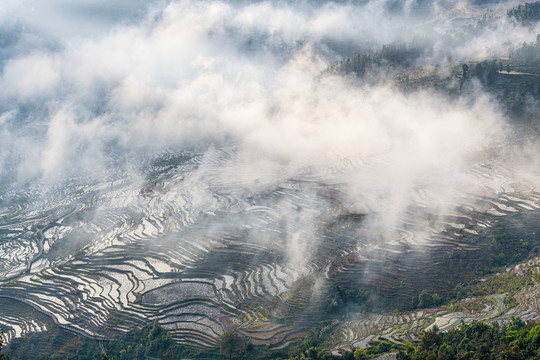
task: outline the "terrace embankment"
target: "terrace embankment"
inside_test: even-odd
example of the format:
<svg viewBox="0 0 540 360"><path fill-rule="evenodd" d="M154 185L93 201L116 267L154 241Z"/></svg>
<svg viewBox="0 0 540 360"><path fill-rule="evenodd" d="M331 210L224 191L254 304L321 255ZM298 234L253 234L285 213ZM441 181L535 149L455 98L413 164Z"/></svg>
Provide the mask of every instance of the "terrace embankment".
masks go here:
<svg viewBox="0 0 540 360"><path fill-rule="evenodd" d="M72 213L64 200L51 199L46 211L37 211L39 196L20 196L13 218L1 226L7 238L0 250L14 267L24 270L28 260L40 252L35 235L43 228L43 254L32 265L30 272L14 277L7 264L2 268L5 281L0 285L0 298L16 299L47 316L62 328L99 339L112 337L134 330L155 319L179 342L194 349L216 349L224 332L234 329L253 339L253 343L271 348L285 348L313 327L320 327L335 319L343 321L343 336L335 346L361 344L371 337L382 336L399 341L407 339L439 317L444 321L444 310L421 310L402 315L380 314L391 309L407 310L417 306L418 294L422 291L450 298L455 287L495 268L525 259L538 243L540 198L534 186L537 180L490 163L473 165L468 173L478 181L455 197L456 203L442 211L429 207L436 195L420 189L411 194L412 205L405 210L392 228L385 227L382 213L370 212L336 185L330 185L317 178L289 179L253 193L238 184L223 183L218 171L230 157L225 148L204 155L206 177L202 180L197 170L204 156L166 157L157 163L153 176L142 184L125 181L97 183L70 193L67 185L60 197L80 203ZM362 304L353 304L344 311L328 311L333 289L339 286L360 291L365 300ZM25 333L5 324L10 339ZM23 324L25 317L14 312L11 324ZM18 241L25 244L21 251L12 251ZM358 310L375 311L379 314L359 313Z"/></svg>

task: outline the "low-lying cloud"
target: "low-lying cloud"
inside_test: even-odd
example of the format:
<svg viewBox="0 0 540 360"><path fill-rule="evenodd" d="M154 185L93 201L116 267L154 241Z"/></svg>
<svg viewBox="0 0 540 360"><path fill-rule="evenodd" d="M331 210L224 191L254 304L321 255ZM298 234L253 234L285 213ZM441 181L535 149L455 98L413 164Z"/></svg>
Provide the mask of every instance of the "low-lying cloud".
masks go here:
<svg viewBox="0 0 540 360"><path fill-rule="evenodd" d="M388 226L395 225L399 216L415 198L418 188L438 195L436 207L452 204L452 197L471 181L466 171L486 150L504 143L507 126L492 99L480 90L471 98L455 99L425 90L404 94L384 78L375 85L363 85L346 76L316 76L343 56L343 43L350 49L372 49L395 40L410 41L430 28L441 28L451 20L436 12L437 26L413 16L387 15L385 2L373 1L361 4L324 3L319 6L262 2L246 5L221 2L180 1L167 4L155 3L133 22L105 26L106 30L90 36L87 30L65 35L53 24L22 15L20 43L31 35L55 45L25 50L19 54L6 52L0 76L0 158L4 174L11 173L21 182L34 181L53 182L80 175L101 174L117 166L127 170L135 168L141 157L196 146L234 146L235 154L219 172L223 182L236 184L254 191L276 185L288 179L308 176L332 184L346 192L369 211L387 214ZM494 29L482 31L475 38L467 38L455 54L460 59L507 51L499 43L516 38L535 38L529 31L503 18ZM437 61L446 57L445 39L435 37L431 55ZM75 25L64 24L68 30Z"/></svg>

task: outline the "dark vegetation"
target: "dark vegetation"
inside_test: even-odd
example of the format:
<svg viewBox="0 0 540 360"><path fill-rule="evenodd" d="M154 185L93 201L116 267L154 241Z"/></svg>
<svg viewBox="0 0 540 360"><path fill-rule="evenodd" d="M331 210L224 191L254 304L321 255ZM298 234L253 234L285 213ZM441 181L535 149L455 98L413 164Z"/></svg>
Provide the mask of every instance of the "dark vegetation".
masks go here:
<svg viewBox="0 0 540 360"><path fill-rule="evenodd" d="M4 341L3 336L1 330L0 333L0 360L10 360L10 357L4 353L2 347L3 349L3 343Z"/></svg>
<svg viewBox="0 0 540 360"><path fill-rule="evenodd" d="M519 22L525 24L530 24L540 20L540 2L535 2L533 3L527 3L520 5L515 8L511 9L507 12L508 17L514 18Z"/></svg>
<svg viewBox="0 0 540 360"><path fill-rule="evenodd" d="M423 55L426 50L422 40L418 39L409 44L402 42L396 42L388 45L384 45L380 51L360 54L356 53L350 58L344 59L339 63L332 66L322 73L322 75L335 74L354 74L360 77L366 77L370 75L374 72L386 71L390 69L402 69L414 65L415 61Z"/></svg>
<svg viewBox="0 0 540 360"><path fill-rule="evenodd" d="M289 359L323 360L338 359L350 359L361 360L370 359L389 352L397 352L397 360L469 360L481 359L506 360L531 360L540 358L540 325L525 322L518 318L513 318L507 326L489 325L480 322L468 325L463 322L460 326L446 332L440 332L436 327L429 331L423 332L419 342L405 345L397 345L384 340L372 341L367 349L358 349L338 355L331 355L324 347L324 343L318 336L316 331L312 331L302 342L297 349L293 350Z"/></svg>
<svg viewBox="0 0 540 360"><path fill-rule="evenodd" d="M327 313L341 313L345 311L350 311L355 309L359 311L367 311L370 304L368 301L370 296L369 290L363 289L358 289L346 288L342 286L335 286L331 288L330 300L326 308Z"/></svg>
<svg viewBox="0 0 540 360"><path fill-rule="evenodd" d="M9 345L8 352L12 359L23 360L47 360L60 359L64 360L87 359L97 359L102 355L102 350L97 340L66 332L56 326L46 332L34 333L25 338L14 339ZM106 350L105 358L121 360L142 360L150 358L171 359L178 359L201 356L208 357L196 351L189 350L177 343L171 338L170 334L155 322L137 331L125 335L119 339L101 342ZM213 357L220 357L215 353Z"/></svg>
<svg viewBox="0 0 540 360"><path fill-rule="evenodd" d="M477 359L510 360L540 359L540 325L524 322L518 318L513 318L507 326L489 325L480 322L468 325L463 322L460 326L446 332L440 332L436 327L429 331L423 332L419 342L405 345L397 345L382 339L370 342L370 346L365 349L358 349L338 355L331 355L324 345L324 339L320 338L316 331L311 331L309 335L305 337L299 346L291 352L289 359L324 360L341 359L354 360L363 360L370 359L389 352L397 352L397 360L473 360Z"/></svg>
<svg viewBox="0 0 540 360"><path fill-rule="evenodd" d="M71 348L71 354L56 350L51 354L40 354L39 348L18 348L18 352L13 350L18 347L13 342L10 346L10 352L13 359L81 359L96 360L149 359L153 358L168 359L198 358L235 359L245 359L336 360L357 360L370 359L389 352L397 353L397 360L417 360L436 359L451 360L482 359L505 360L509 359L524 360L540 358L540 325L524 322L518 318L514 318L507 326L489 325L480 322L469 325L463 323L458 327L446 332L439 332L437 328L424 332L419 342L405 345L398 345L383 339L371 341L367 349L357 349L339 354L331 354L325 330L313 330L286 354L271 356L262 349L250 345L249 340L235 332L228 332L222 337L221 355L214 353L200 354L187 352L182 347L171 340L169 335L155 323L116 342L107 342L107 355L89 344L95 341L84 338ZM1 339L0 341L0 359L10 360L8 356L1 351ZM74 351L80 347L89 351Z"/></svg>
<svg viewBox="0 0 540 360"><path fill-rule="evenodd" d="M381 310L373 299L377 299L376 293L363 288L358 289L352 288L347 288L343 286L333 286L330 291L330 300L326 307L326 312L329 314L344 314L354 312L371 312ZM447 300L436 293L429 293L425 290L422 290L418 296L415 307L421 309L440 305ZM386 310L392 310L389 306Z"/></svg>
<svg viewBox="0 0 540 360"><path fill-rule="evenodd" d="M517 318L513 318L512 322L503 328L496 325L489 326L483 323L478 323L467 325L463 323L459 328L455 328L446 332L439 332L435 329L423 333L420 343L408 345L405 351L399 351L397 358L401 360L417 360L442 359L446 360L485 359L503 360L510 359L540 359L540 325L529 325Z"/></svg>
<svg viewBox="0 0 540 360"><path fill-rule="evenodd" d="M247 338L235 331L229 331L223 335L221 340L220 347L220 353L230 359L234 356L237 357L244 357L248 358L252 355L254 355L254 347L249 338Z"/></svg>

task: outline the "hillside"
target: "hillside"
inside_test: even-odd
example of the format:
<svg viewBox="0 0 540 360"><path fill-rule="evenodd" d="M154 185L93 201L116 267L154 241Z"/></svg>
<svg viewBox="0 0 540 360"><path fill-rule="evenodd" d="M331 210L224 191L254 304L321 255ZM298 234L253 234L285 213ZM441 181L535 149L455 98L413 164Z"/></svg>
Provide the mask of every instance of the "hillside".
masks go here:
<svg viewBox="0 0 540 360"><path fill-rule="evenodd" d="M387 2L256 3L175 1L150 5L132 4L134 11L111 18L85 8L61 7L63 23L41 22L22 11L18 21L0 16L1 84L6 91L0 98L0 325L12 359L96 359L103 351L120 359L166 358L373 358L387 352L402 359L428 358L452 341L461 344L469 333L489 333L507 356L516 343L523 359L536 355L540 261L540 173L537 160L540 125L540 30L538 3L488 2L444 2L439 8L427 1ZM72 28L68 19L79 15L88 27ZM460 349L447 358L467 358ZM479 352L482 346L472 341L470 351Z"/></svg>

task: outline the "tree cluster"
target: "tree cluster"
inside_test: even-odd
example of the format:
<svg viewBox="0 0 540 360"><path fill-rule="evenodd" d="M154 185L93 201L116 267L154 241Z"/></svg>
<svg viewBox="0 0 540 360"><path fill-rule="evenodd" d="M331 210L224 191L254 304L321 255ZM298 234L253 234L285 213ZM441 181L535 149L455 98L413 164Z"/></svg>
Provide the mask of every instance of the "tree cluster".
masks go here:
<svg viewBox="0 0 540 360"><path fill-rule="evenodd" d="M423 333L420 343L416 345L408 345L405 351L400 351L397 356L398 360L478 360L482 359L489 360L531 360L540 358L540 325L534 326L528 326L518 318L513 318L511 323L504 328L497 325L488 325L481 322L469 325L463 323L460 327L444 332L438 332L437 328Z"/></svg>
<svg viewBox="0 0 540 360"><path fill-rule="evenodd" d="M237 331L232 330L227 332L221 337L220 348L220 353L225 356L229 359L233 359L245 358L253 349L253 345L250 338L247 338L238 333Z"/></svg>
<svg viewBox="0 0 540 360"><path fill-rule="evenodd" d="M418 303L417 308L427 308L440 305L444 302L444 299L436 293L431 294L426 291L427 290L422 290L418 297Z"/></svg>
<svg viewBox="0 0 540 360"><path fill-rule="evenodd" d="M3 338L3 334L1 330L0 331L0 360L10 360L10 357L7 355L2 351L4 339Z"/></svg>
<svg viewBox="0 0 540 360"><path fill-rule="evenodd" d="M515 8L511 9L507 12L508 17L513 17L519 22L525 24L529 24L540 20L540 2L535 2L533 3L527 3L520 5Z"/></svg>
<svg viewBox="0 0 540 360"><path fill-rule="evenodd" d="M338 314L342 313L346 310L359 311L364 311L371 310L372 307L368 300L372 294L365 289L353 289L342 286L333 286L330 292L330 300L326 307L326 312L332 314Z"/></svg>
<svg viewBox="0 0 540 360"><path fill-rule="evenodd" d="M403 42L396 42L383 46L379 51L372 53L355 53L351 58L347 58L337 64L330 67L325 73L344 74L354 74L357 76L362 77L381 67L386 68L401 68L408 67L414 64L416 60L424 54L425 49L420 40L417 40L408 45Z"/></svg>

